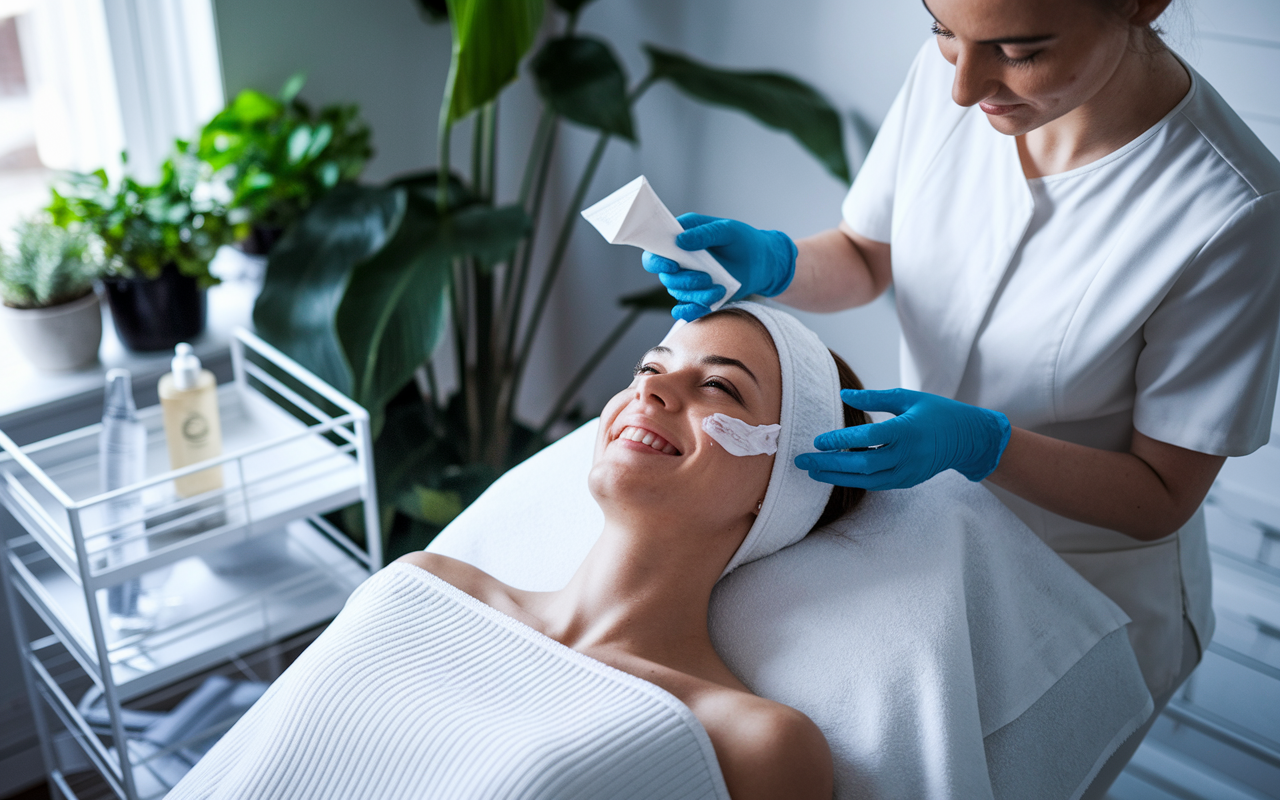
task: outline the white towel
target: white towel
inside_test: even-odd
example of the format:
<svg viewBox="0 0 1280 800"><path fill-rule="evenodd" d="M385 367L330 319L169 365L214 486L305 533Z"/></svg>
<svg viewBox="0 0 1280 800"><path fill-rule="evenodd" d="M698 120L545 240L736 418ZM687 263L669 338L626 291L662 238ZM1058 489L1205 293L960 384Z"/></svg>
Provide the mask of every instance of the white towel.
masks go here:
<svg viewBox="0 0 1280 800"><path fill-rule="evenodd" d="M337 619L171 792L167 799L284 800L371 800L448 799L595 800L602 798L729 800L710 739L688 708L661 688L582 655L482 603L418 567L395 562L358 587Z"/></svg>
<svg viewBox="0 0 1280 800"><path fill-rule="evenodd" d="M1151 701L1125 636L1125 614L1072 570L984 488L950 472L913 489L870 494L852 515L784 550L739 568L720 583L712 599L713 642L728 665L753 691L806 712L824 730L836 762L837 798L1077 797L1102 762L1150 713ZM600 532L604 518L586 488L596 427L593 421L506 474L434 540L429 550L462 559L519 588L545 591L565 585Z"/></svg>
<svg viewBox="0 0 1280 800"><path fill-rule="evenodd" d="M776 454L767 490L755 521L723 572L727 574L742 565L771 554L802 539L819 519L829 499L832 487L811 478L807 472L796 467L794 461L799 454L813 452L813 440L819 435L843 426L843 414L838 375L834 360L818 336L788 313L755 302L736 302L725 306L750 313L767 328L779 357L782 388L779 435Z"/></svg>

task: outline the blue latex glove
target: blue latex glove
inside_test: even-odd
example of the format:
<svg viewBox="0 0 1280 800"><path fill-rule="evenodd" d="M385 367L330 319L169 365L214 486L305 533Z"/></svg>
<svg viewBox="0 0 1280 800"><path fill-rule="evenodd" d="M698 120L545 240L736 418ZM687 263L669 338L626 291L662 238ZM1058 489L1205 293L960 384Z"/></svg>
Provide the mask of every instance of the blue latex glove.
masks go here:
<svg viewBox="0 0 1280 800"><path fill-rule="evenodd" d="M787 235L778 231L761 231L741 222L698 214L688 213L677 218L686 231L676 237L676 245L687 251L707 250L743 285L731 300L757 294L771 297L784 292L794 276L797 248ZM682 268L674 261L646 251L641 258L644 270L659 274L660 280L678 304L672 311L672 317L691 321L709 313L711 305L723 297L725 288L714 283L707 273Z"/></svg>
<svg viewBox="0 0 1280 800"><path fill-rule="evenodd" d="M948 469L955 469L972 481L980 481L994 471L1009 440L1012 427L1003 414L934 395L902 389L882 391L842 390L841 399L849 406L866 411L886 411L898 415L888 421L830 431L815 438L814 447L827 452L803 454L795 458L795 466L808 471L813 479L832 484L876 490L906 488L916 485Z"/></svg>

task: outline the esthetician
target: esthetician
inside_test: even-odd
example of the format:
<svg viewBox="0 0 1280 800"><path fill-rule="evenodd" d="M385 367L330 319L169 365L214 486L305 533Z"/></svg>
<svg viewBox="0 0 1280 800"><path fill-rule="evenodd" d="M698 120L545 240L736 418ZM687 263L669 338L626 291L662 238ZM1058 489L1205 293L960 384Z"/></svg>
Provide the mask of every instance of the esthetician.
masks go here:
<svg viewBox="0 0 1280 800"><path fill-rule="evenodd" d="M1209 564L1201 504L1226 457L1248 454L1268 442L1280 364L1280 164L1210 85L1164 45L1152 25L1171 0L926 0L935 36L918 55L843 206L840 227L797 241L732 220L687 214L679 246L709 250L743 285L738 295L763 294L800 309L827 313L868 303L893 284L901 330L902 390L844 393L853 407L898 415L886 422L824 434L796 463L824 482L876 490L911 487L948 468L983 481L1059 554L1131 616L1130 637L1158 710L1195 666L1213 633ZM704 275L647 252L643 261L678 301L674 316L696 319L724 292Z"/></svg>

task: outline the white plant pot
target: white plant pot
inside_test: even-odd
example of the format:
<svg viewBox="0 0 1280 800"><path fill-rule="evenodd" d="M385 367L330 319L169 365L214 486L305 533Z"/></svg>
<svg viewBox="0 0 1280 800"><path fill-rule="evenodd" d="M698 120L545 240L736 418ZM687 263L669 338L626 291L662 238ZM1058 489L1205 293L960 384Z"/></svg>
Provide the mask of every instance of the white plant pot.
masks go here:
<svg viewBox="0 0 1280 800"><path fill-rule="evenodd" d="M56 306L36 309L17 309L0 304L0 318L11 342L36 369L51 371L66 371L87 367L97 361L102 334L102 324L100 302L97 293L91 292L83 298Z"/></svg>

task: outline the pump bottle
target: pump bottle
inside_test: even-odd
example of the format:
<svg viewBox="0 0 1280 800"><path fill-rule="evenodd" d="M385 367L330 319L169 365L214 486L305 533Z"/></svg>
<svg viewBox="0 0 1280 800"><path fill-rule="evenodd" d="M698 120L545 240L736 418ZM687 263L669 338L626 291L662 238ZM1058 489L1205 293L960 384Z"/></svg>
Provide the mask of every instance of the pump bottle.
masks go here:
<svg viewBox="0 0 1280 800"><path fill-rule="evenodd" d="M221 455L222 442L215 376L208 370L204 369L190 344L181 343L176 346L171 372L162 376L159 385L159 394L171 468L177 469ZM218 465L174 480L177 496L185 498L221 488L223 484L222 466Z"/></svg>

